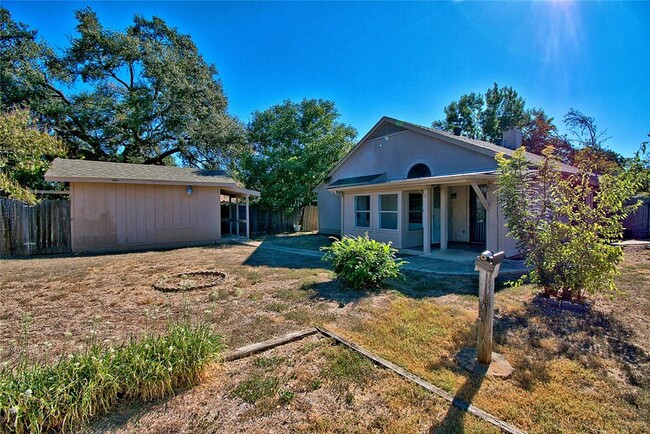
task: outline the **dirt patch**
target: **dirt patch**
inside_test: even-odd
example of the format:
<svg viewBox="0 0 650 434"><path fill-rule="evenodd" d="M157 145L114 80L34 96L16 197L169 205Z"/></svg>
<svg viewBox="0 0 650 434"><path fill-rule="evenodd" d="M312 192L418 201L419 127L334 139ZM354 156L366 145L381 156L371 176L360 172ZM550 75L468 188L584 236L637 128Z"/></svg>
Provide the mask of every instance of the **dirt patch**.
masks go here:
<svg viewBox="0 0 650 434"><path fill-rule="evenodd" d="M88 256L44 257L25 260L0 260L0 297L3 301L0 310L0 362L15 363L21 350L26 347L29 357L54 360L65 353L81 350L91 341L115 345L146 332L163 332L170 320L189 318L209 322L216 331L223 335L231 348L281 335L299 328L304 324L330 321L340 314L339 302L320 295L319 289L332 284L332 274L318 261L312 264L299 257L284 256L279 263L276 253L238 245L191 248L164 251ZM216 287L180 292L163 293L152 288L162 276L217 269L228 272L228 278Z"/></svg>
<svg viewBox="0 0 650 434"><path fill-rule="evenodd" d="M152 286L153 288L162 292L179 292L210 288L214 287L222 283L228 277L225 273L218 271L195 271L176 274L170 277L162 276L160 280Z"/></svg>

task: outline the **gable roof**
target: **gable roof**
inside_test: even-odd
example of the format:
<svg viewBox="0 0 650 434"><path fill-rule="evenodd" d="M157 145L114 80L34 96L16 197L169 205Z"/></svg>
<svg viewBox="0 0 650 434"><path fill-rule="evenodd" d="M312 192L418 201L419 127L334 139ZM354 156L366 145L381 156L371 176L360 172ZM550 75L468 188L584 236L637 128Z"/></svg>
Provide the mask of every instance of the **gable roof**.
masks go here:
<svg viewBox="0 0 650 434"><path fill-rule="evenodd" d="M49 169L45 174L45 180L49 181L70 182L94 182L167 185L195 185L222 187L234 192L259 196L259 192L241 188L234 179L219 171L180 167L123 163L82 160L56 158Z"/></svg>
<svg viewBox="0 0 650 434"><path fill-rule="evenodd" d="M377 133L388 130L386 124L392 125L402 130L408 130L417 132L436 139L482 153L486 155L494 156L498 153L502 153L506 155L512 155L514 150L485 141L470 138L463 136L458 136L451 133L429 127L427 127L385 116L383 116L373 127L346 155L330 172L328 178L340 167L364 144L369 141L381 136ZM564 163L559 163L561 171L567 173L575 173L579 170L575 167ZM529 161L537 163L543 161L544 157L530 152L526 152L526 156Z"/></svg>

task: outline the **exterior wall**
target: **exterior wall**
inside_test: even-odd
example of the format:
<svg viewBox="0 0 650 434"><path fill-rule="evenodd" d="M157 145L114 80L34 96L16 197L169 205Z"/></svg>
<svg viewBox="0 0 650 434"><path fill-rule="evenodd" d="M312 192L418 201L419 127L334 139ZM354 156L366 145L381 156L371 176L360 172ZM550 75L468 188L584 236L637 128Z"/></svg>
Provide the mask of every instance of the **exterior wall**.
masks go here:
<svg viewBox="0 0 650 434"><path fill-rule="evenodd" d="M318 213L319 233L330 235L340 235L341 231L341 199L338 195L328 192L324 185L317 190L318 206Z"/></svg>
<svg viewBox="0 0 650 434"><path fill-rule="evenodd" d="M191 195L186 195L186 186L173 186L144 184L104 183L71 183L70 190L71 209L72 251L128 250L147 247L197 244L216 241L221 238L220 227L220 188L195 186Z"/></svg>
<svg viewBox="0 0 650 434"><path fill-rule="evenodd" d="M505 217L503 211L498 203L496 194L497 186L493 184L489 184L487 198L490 209L487 214L486 231L486 248L495 252L503 250L505 253L506 257L512 257L520 254L516 247L516 240L507 236L507 229L505 226Z"/></svg>
<svg viewBox="0 0 650 434"><path fill-rule="evenodd" d="M430 167L433 176L447 174L496 169L496 162L493 157L452 144L412 131L404 131L368 141L349 157L350 158L330 176L332 181L342 178L383 173L389 178L401 179L406 177L409 169L416 163L423 163Z"/></svg>
<svg viewBox="0 0 650 434"><path fill-rule="evenodd" d="M379 204L378 193L346 193L344 197L344 235L357 236L362 235L367 232L370 238L374 239L381 242L392 242L393 246L398 249L402 248L402 235L403 229L400 223L404 217L404 211L402 193L395 191L387 191L380 194L398 194L398 230L392 230L380 229L378 219L378 208ZM354 195L370 195L370 228L360 228L355 226L355 218Z"/></svg>

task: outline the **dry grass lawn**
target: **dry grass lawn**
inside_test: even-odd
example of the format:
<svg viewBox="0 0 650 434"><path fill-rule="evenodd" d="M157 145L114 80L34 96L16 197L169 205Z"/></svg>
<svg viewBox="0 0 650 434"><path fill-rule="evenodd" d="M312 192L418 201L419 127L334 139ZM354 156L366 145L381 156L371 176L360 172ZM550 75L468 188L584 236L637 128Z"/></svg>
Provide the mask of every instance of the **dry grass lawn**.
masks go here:
<svg viewBox="0 0 650 434"><path fill-rule="evenodd" d="M267 339L313 324L323 324L384 357L514 425L529 432L649 432L650 419L650 250L627 251L618 284L624 293L612 299L601 295L589 314L574 314L541 307L533 302L533 287L507 288L497 293L495 331L497 349L516 367L513 377L505 381L472 377L457 367L454 356L461 348L474 345L477 302L474 277L446 278L412 273L383 290L364 294L342 289L318 258L287 254L269 249L230 245L153 252L89 256L72 256L0 261L0 362L11 364L18 360L21 348L26 348L30 358L54 358L83 348L92 339L114 346L146 331L163 331L170 320L185 317L208 321L224 337L231 348ZM159 403L125 403L109 416L96 420L88 430L135 432L493 432L493 427L450 407L443 401L323 338L312 337L251 358L213 367L204 383ZM217 287L178 293L161 293L151 287L163 278L186 272L207 270L225 271L229 277ZM279 237L266 241L290 247L314 249L326 239L314 235L306 237Z"/></svg>

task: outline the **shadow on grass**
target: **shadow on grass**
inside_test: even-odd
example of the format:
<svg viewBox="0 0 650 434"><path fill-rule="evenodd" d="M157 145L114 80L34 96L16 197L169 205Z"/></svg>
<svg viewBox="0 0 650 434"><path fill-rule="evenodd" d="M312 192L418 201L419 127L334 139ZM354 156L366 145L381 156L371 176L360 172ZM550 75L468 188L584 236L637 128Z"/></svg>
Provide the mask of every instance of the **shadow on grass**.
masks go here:
<svg viewBox="0 0 650 434"><path fill-rule="evenodd" d="M566 358L578 362L587 368L604 372L607 368L603 364L603 359L613 359L618 363L627 376L627 380L631 385L644 388L650 387L650 356L641 348L629 342L633 332L614 317L593 308L585 313L577 313L539 304L533 301L526 304L523 310L513 313L495 316L494 329L494 339L497 344L520 347L525 350L526 368L516 370L514 379L525 389L533 388L535 381L545 381L549 376L547 369L548 361L561 358Z"/></svg>
<svg viewBox="0 0 650 434"><path fill-rule="evenodd" d="M461 367L456 357L445 359L442 363L442 367L464 377L465 381L462 386L458 389L454 395L454 402L449 404L447 412L442 420L430 427L429 433L463 433L467 431L466 424L469 418L476 418L466 411L483 384L485 376L474 372L470 372ZM478 324L474 323L463 332L454 337L454 348L451 350L452 354L458 354L461 350L469 348L475 348L478 329ZM429 369L434 369L434 366L430 366Z"/></svg>
<svg viewBox="0 0 650 434"><path fill-rule="evenodd" d="M484 376L468 376L465 382L457 392L454 397L454 404L450 404L447 412L444 418L438 423L429 428L429 434L457 433L462 433L466 432L465 428L466 418L476 417L467 413L467 404L471 404L474 397L480 389Z"/></svg>
<svg viewBox="0 0 650 434"><path fill-rule="evenodd" d="M124 428L130 423L137 427L141 419L158 406L162 405L166 405L176 396L190 389L190 388L176 389L173 395L151 401L125 400L120 401L108 414L93 417L83 426L79 428L78 432L82 434L114 432Z"/></svg>
<svg viewBox="0 0 650 434"><path fill-rule="evenodd" d="M260 246L252 252L244 262L243 265L258 267L284 268L295 269L319 268L326 269L330 267L318 256L307 255L296 253L274 250Z"/></svg>

